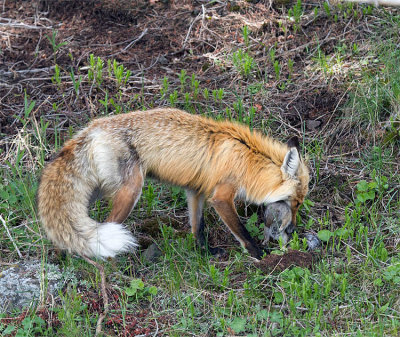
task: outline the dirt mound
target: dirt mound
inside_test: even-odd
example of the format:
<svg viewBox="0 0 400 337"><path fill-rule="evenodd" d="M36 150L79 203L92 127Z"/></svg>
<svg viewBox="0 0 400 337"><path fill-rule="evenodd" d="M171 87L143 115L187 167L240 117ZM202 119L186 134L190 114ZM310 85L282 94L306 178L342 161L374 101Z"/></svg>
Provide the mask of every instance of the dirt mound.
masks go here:
<svg viewBox="0 0 400 337"><path fill-rule="evenodd" d="M271 254L265 257L259 262L255 265L267 274L273 271L282 271L286 269L294 266L298 266L304 268L311 268L316 260L316 256L311 253L294 250L290 250L283 255Z"/></svg>

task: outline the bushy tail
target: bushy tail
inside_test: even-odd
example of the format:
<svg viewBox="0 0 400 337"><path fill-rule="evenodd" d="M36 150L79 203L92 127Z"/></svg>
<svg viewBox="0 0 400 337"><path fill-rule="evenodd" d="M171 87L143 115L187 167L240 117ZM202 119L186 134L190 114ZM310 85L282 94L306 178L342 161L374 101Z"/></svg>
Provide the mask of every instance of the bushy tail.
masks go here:
<svg viewBox="0 0 400 337"><path fill-rule="evenodd" d="M38 208L41 221L48 236L57 247L89 257L113 257L119 253L128 251L137 246L136 240L129 231L122 224L112 223L99 223L89 217L88 208L90 197L94 189L94 184L90 182L90 172L80 172L71 150L68 157L64 152L68 151L68 147L64 147L64 149L57 158L44 169L38 189Z"/></svg>
<svg viewBox="0 0 400 337"><path fill-rule="evenodd" d="M126 252L137 246L138 246L136 240L129 231L120 224L116 223L102 223L97 226L96 234L90 238L88 244L88 248L93 256L104 257L113 257L118 254L122 252Z"/></svg>

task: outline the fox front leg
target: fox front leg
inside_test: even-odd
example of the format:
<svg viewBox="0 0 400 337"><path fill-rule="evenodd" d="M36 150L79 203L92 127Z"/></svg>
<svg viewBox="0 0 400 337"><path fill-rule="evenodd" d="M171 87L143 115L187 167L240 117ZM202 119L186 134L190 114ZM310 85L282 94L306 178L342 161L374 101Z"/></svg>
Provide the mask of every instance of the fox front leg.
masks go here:
<svg viewBox="0 0 400 337"><path fill-rule="evenodd" d="M234 206L235 188L229 184L221 184L216 187L212 196L209 201L223 221L227 226L235 237L248 252L253 257L257 259L261 259L263 255L263 251L259 248L247 230L241 222Z"/></svg>

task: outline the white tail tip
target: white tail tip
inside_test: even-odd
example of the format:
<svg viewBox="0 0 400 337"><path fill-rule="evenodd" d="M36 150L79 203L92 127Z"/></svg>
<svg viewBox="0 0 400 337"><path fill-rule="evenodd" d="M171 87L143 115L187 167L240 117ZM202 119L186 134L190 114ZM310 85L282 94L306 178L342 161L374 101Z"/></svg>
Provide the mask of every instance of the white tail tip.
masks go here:
<svg viewBox="0 0 400 337"><path fill-rule="evenodd" d="M97 229L96 235L90 239L88 243L93 255L99 257L103 258L110 257L115 257L117 254L129 251L134 248L138 246L136 240L129 231L120 224L116 223L102 223Z"/></svg>

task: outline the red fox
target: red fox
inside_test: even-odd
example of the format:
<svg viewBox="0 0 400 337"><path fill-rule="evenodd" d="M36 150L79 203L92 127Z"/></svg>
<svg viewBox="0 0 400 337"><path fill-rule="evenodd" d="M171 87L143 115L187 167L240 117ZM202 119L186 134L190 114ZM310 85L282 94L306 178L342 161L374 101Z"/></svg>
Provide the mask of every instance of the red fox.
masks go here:
<svg viewBox="0 0 400 337"><path fill-rule="evenodd" d="M260 205L283 200L290 205L292 212L292 221L295 225L297 211L308 191L309 173L306 165L299 155L297 138L289 141L287 145L274 140L237 123L226 121L217 121L197 115L193 115L177 109L160 108L147 111L138 111L94 120L73 138L67 141L54 160L44 168L39 185L37 197L39 215L49 238L60 248L86 256L111 257L137 246L135 238L122 224L140 197L145 176L149 176L184 188L186 192L192 233L199 244L204 245L204 231L203 209L206 199L241 244L253 257L260 259L263 253L240 221L234 205L235 197ZM112 198L113 204L112 209L105 223L99 223L89 217L88 206L99 190L104 197Z"/></svg>

